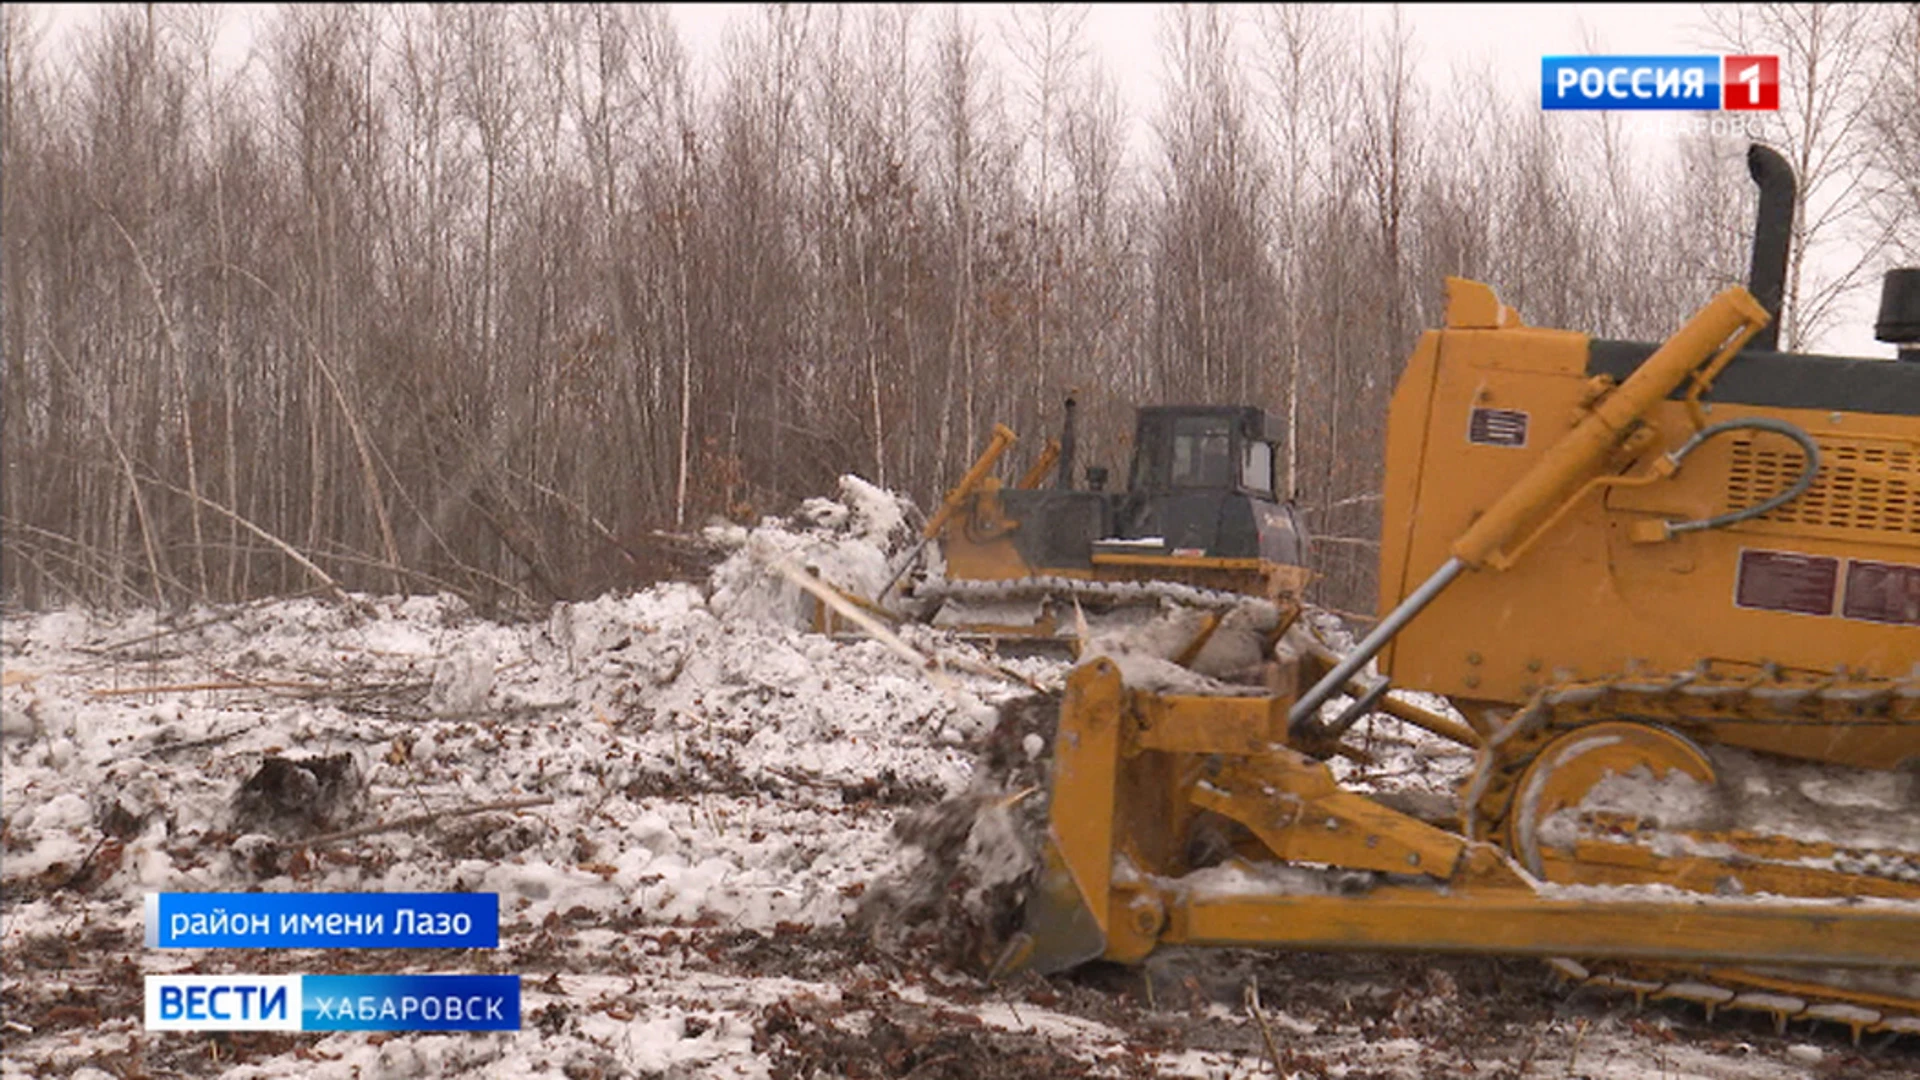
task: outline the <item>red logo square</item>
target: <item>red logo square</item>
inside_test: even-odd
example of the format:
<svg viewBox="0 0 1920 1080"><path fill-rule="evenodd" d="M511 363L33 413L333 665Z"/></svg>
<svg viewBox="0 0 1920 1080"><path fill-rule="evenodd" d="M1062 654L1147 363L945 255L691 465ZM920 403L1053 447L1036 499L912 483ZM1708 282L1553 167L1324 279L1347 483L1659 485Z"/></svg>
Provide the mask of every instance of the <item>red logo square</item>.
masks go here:
<svg viewBox="0 0 1920 1080"><path fill-rule="evenodd" d="M1722 78L1723 109L1730 111L1777 111L1779 107L1778 56L1724 56Z"/></svg>

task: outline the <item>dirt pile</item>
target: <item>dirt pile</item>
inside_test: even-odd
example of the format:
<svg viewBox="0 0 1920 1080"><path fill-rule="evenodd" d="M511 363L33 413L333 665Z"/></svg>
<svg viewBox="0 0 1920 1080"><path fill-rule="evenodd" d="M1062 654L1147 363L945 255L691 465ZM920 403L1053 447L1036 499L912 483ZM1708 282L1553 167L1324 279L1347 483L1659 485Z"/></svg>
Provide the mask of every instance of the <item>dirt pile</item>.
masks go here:
<svg viewBox="0 0 1920 1080"><path fill-rule="evenodd" d="M982 973L992 970L1006 944L1020 928L1020 915L1038 865L1040 843L1047 829L1048 756L1059 717L1060 701L1058 694L1038 694L1010 700L1000 705L997 722L977 746L973 780L966 792L898 818L892 835L909 849L887 875L869 886L850 922L884 951L919 953L963 970Z"/></svg>

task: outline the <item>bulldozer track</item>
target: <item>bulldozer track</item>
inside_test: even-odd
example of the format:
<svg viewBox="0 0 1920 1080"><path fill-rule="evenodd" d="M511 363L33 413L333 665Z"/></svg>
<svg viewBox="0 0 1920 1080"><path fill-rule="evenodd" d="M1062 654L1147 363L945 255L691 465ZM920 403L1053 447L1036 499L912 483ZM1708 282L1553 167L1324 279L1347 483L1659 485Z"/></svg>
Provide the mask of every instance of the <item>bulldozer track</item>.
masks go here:
<svg viewBox="0 0 1920 1080"><path fill-rule="evenodd" d="M1855 1044L1867 1033L1920 1036L1920 1007L1910 997L1885 995L1869 990L1838 990L1832 984L1794 979L1791 975L1713 968L1693 970L1644 967L1592 967L1566 957L1548 962L1555 973L1575 985L1632 996L1638 1006L1650 1001L1676 1000L1701 1006L1710 1020L1720 1011L1747 1011L1769 1015L1779 1034L1792 1022L1829 1023L1847 1027Z"/></svg>
<svg viewBox="0 0 1920 1080"><path fill-rule="evenodd" d="M1706 664L1690 671L1563 683L1542 689L1492 735L1465 793L1464 812L1468 834L1512 850L1522 777L1554 741L1591 725L1624 721L1680 732L1732 725L1803 725L1812 728L1920 729L1920 672L1899 680L1859 678L1844 673L1784 672L1762 668L1720 671ZM1578 984L1633 995L1637 1002L1672 999L1693 1002L1708 1011L1743 1010L1770 1014L1778 1030L1795 1021L1827 1022L1848 1027L1855 1041L1870 1031L1920 1036L1920 977L1909 964L1892 980L1870 973L1706 966L1677 968L1630 964L1593 964L1570 958L1551 962L1557 972ZM1802 839L1737 830L1672 833L1622 815L1598 814L1582 820L1599 841L1649 851L1659 842L1709 854L1691 856L1696 864L1720 859L1730 872L1768 863L1814 875L1825 896L1875 896L1920 903L1920 851ZM1643 884L1668 884L1651 870Z"/></svg>
<svg viewBox="0 0 1920 1080"><path fill-rule="evenodd" d="M1230 610L1260 598L1228 590L1209 589L1166 581L1101 581L1050 575L997 580L933 580L915 587L915 597L982 603L996 603L1054 598L1108 606L1165 602L1207 610Z"/></svg>

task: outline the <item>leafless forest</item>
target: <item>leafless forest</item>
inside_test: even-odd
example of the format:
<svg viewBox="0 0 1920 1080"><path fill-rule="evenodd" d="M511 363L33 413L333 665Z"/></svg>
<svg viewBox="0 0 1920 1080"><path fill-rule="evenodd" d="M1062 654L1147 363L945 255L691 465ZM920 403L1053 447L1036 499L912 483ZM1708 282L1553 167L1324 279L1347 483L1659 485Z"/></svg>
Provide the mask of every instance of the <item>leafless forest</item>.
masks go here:
<svg viewBox="0 0 1920 1080"><path fill-rule="evenodd" d="M683 535L709 519L781 512L851 471L929 503L962 472L997 420L1024 434L1014 470L1056 426L1070 390L1082 401L1082 462L1120 464L1133 405L1177 401L1255 402L1290 422L1286 474L1318 535L1322 602L1370 609L1382 426L1392 382L1419 329L1439 319L1444 274L1488 279L1532 321L1619 336L1658 337L1722 285L1743 278L1751 200L1738 137L1691 137L1657 169L1635 164L1618 117L1547 115L1469 71L1438 88L1415 76L1421 43L1397 19L1368 31L1355 11L1309 5L1169 8L1160 37L1166 91L1152 116L1125 116L1115 81L1155 77L1094 62L1083 5L1021 6L1006 33L971 7L768 6L742 22L714 62L693 68L668 12L648 5L288 5L259 30L254 61L233 75L215 60L215 6L112 7L56 57L40 10L6 6L1 232L4 236L4 596L10 604L183 605L321 588L456 592L487 608L522 611L675 572ZM1732 45L1783 56L1782 145L1812 193L1800 240L1849 244L1861 263L1831 273L1795 263L1785 343L1805 341L1839 295L1890 262L1920 260L1920 6L1751 5L1706 15Z"/></svg>

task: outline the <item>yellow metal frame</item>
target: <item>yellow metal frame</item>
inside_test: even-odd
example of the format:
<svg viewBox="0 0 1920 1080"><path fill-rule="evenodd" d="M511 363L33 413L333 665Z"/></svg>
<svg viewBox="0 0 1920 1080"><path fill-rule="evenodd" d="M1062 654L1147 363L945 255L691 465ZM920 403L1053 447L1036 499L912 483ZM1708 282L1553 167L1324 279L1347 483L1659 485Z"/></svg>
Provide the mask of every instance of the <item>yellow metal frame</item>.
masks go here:
<svg viewBox="0 0 1920 1080"><path fill-rule="evenodd" d="M1464 890L1384 889L1362 896L1189 896L1175 904L1162 940L1168 944L1284 946L1311 949L1407 950L1549 957L1573 955L1633 960L1875 968L1920 960L1920 920L1906 913L1829 907L1551 900L1518 890Z"/></svg>
<svg viewBox="0 0 1920 1080"><path fill-rule="evenodd" d="M1029 490L1038 488L1057 461L1061 452L1061 445L1057 439L1048 439L1037 459L1015 486L1019 489Z"/></svg>
<svg viewBox="0 0 1920 1080"><path fill-rule="evenodd" d="M1497 848L1433 826L1340 787L1325 765L1285 745L1288 694L1222 697L1153 694L1127 688L1113 662L1102 658L1076 668L1069 677L1055 739L1050 829L1039 882L1027 906L1027 931L1018 960L1046 972L1100 957L1135 963L1160 944L1245 945L1473 952L1690 963L1880 967L1920 964L1920 919L1910 911L1816 904L1562 899L1542 894ZM1241 883L1223 887L1188 877L1187 840L1209 815L1244 829L1255 857L1242 868L1257 883L1262 865L1285 863L1388 874L1387 883L1357 896Z"/></svg>

